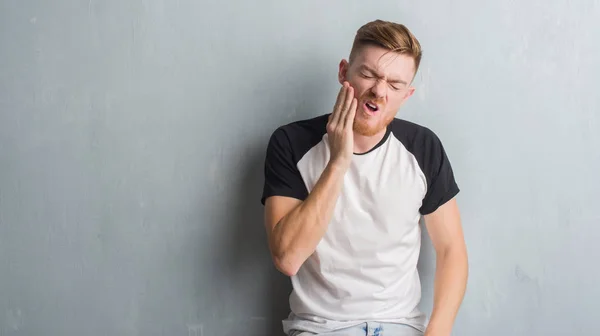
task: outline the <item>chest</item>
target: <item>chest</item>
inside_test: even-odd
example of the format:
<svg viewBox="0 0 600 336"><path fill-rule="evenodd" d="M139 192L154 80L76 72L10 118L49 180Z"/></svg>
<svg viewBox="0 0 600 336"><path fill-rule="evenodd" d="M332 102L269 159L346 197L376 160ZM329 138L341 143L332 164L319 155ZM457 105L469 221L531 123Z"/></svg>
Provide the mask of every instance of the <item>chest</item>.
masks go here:
<svg viewBox="0 0 600 336"><path fill-rule="evenodd" d="M398 142L391 139L375 150L363 155L355 155L351 165L345 175L342 190L338 198L330 225L330 230L343 230L348 234L354 232L361 235L365 229L374 234L388 234L401 235L404 231L413 229L412 225L417 225L420 217L419 210L426 192L427 185L425 177L415 157ZM314 188L329 160L329 150L325 141L311 150L299 165L299 169L309 192Z"/></svg>

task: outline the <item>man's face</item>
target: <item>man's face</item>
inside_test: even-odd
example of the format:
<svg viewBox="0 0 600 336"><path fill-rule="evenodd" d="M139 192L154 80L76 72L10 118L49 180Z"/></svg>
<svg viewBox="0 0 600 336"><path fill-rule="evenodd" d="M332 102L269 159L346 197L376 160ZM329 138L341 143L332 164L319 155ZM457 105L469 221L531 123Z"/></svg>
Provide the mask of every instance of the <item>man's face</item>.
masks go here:
<svg viewBox="0 0 600 336"><path fill-rule="evenodd" d="M359 100L354 123L354 131L358 134L365 136L373 136L383 131L394 118L402 104L413 94L414 90L410 85L415 73L414 59L409 56L403 55L375 46L365 46L358 50L350 64L345 59L340 62L339 77L340 84L347 80L354 89L355 97Z"/></svg>

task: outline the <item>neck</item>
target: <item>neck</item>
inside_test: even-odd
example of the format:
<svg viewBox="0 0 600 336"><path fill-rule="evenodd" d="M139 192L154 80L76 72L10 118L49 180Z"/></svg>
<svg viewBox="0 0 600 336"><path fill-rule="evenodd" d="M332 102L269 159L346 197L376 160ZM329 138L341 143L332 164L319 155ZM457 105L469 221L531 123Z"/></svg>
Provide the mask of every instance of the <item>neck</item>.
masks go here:
<svg viewBox="0 0 600 336"><path fill-rule="evenodd" d="M354 132L354 153L359 154L366 153L378 144L383 138L387 132L387 128L383 128L383 129L374 135L370 136L361 135Z"/></svg>

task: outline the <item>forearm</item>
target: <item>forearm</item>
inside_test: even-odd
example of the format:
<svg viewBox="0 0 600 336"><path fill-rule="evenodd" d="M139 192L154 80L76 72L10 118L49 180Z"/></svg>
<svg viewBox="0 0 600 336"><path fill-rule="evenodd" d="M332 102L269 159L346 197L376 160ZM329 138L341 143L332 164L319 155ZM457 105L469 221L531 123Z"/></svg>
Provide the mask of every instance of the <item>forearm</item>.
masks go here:
<svg viewBox="0 0 600 336"><path fill-rule="evenodd" d="M455 246L439 253L437 257L434 285L434 303L431 317L425 336L450 336L454 322L465 293L468 274L468 265L466 249L464 246Z"/></svg>
<svg viewBox="0 0 600 336"><path fill-rule="evenodd" d="M313 252L325 233L333 212L343 184L345 168L330 162L325 169L313 189L305 200L289 213L283 217L273 230L270 241L275 261L279 268L289 275L293 275Z"/></svg>

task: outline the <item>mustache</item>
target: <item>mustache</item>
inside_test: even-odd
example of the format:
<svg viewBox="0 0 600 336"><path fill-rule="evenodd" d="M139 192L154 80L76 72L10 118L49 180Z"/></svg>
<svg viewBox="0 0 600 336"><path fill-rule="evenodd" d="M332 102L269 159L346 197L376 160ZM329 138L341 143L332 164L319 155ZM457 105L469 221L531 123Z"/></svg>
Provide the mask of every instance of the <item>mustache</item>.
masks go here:
<svg viewBox="0 0 600 336"><path fill-rule="evenodd" d="M379 106L384 106L385 102L383 98L379 98L373 95L372 93L368 92L360 96L359 101L370 101L378 105Z"/></svg>

